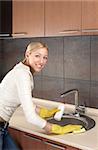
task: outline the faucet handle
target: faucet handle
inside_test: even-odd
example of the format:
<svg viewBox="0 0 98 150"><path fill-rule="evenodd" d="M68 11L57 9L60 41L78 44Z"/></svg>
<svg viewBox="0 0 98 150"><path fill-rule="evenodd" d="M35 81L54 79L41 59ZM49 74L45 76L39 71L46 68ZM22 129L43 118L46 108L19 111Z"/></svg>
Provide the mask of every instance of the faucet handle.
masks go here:
<svg viewBox="0 0 98 150"><path fill-rule="evenodd" d="M76 108L75 112L77 113L81 113L84 114L85 112L85 106L81 105L77 107Z"/></svg>

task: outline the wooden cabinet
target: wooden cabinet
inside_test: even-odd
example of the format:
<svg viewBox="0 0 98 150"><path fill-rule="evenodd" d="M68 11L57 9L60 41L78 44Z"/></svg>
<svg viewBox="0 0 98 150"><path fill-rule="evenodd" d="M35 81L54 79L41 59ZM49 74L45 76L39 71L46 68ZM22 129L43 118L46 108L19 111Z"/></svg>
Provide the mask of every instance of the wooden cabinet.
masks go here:
<svg viewBox="0 0 98 150"><path fill-rule="evenodd" d="M81 0L76 1L68 0L61 1L53 0L52 1L46 0L40 0L34 1L36 0L29 1L17 0L13 0L13 12L13 23L12 21L13 29L13 35L15 36L19 36L21 35L30 37L34 37L53 36L57 35L59 36L73 34L81 34L79 33L81 26ZM66 30L68 30L67 32L66 34Z"/></svg>
<svg viewBox="0 0 98 150"><path fill-rule="evenodd" d="M57 0L59 1L55 0L49 1L50 0L45 0L45 34L46 36L50 36L55 35L53 36L73 35L90 34L90 35L94 34L98 34L98 0L80 0L76 1L70 0L62 0L64 1Z"/></svg>
<svg viewBox="0 0 98 150"><path fill-rule="evenodd" d="M87 0L89 1L85 0L82 0L82 31L83 29L84 33L95 34L97 33L98 35L98 0Z"/></svg>
<svg viewBox="0 0 98 150"><path fill-rule="evenodd" d="M50 0L45 0L45 34L46 36L50 36L54 35L58 36L74 34L74 35L76 34L80 34L81 26L81 0L76 1L70 0L64 0L62 1L58 0L60 1L55 0L49 1Z"/></svg>
<svg viewBox="0 0 98 150"><path fill-rule="evenodd" d="M39 0L41 1L37 0L36 1L34 0L28 0L30 1L24 0L13 0L12 7L13 17L12 15L13 21L12 23L13 27L13 32L12 30L13 36L18 36L16 37L23 35L23 36L32 37L39 37L44 36L44 0Z"/></svg>
<svg viewBox="0 0 98 150"><path fill-rule="evenodd" d="M61 0L63 1L57 0L35 0L30 1L20 0L12 0L13 4L12 2L13 9L12 10L13 14L12 18L13 22L12 21L13 29L13 35L19 36L22 35L26 37L32 37L57 36L76 35L81 35L81 31L82 33L83 34L94 33L96 34L98 30L98 0L93 0L95 1L89 0L80 0L76 1L70 0Z"/></svg>
<svg viewBox="0 0 98 150"><path fill-rule="evenodd" d="M14 139L21 150L80 150L80 149L69 146L53 141L46 139L42 137L40 137L36 135L31 134L24 132L11 128L9 128L9 132L13 138Z"/></svg>

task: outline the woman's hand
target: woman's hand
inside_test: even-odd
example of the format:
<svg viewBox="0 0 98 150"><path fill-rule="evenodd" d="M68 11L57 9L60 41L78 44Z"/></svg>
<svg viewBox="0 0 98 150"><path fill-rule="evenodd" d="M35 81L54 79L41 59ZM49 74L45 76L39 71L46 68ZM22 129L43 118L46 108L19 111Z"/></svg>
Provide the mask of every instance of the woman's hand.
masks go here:
<svg viewBox="0 0 98 150"><path fill-rule="evenodd" d="M44 107L38 108L40 107L36 107L36 110L40 117L45 118L43 119L48 118L54 116L56 112L61 111L57 108L48 109Z"/></svg>
<svg viewBox="0 0 98 150"><path fill-rule="evenodd" d="M47 122L46 126L43 128L46 132L47 134L51 134L52 132L51 133L52 129L52 124Z"/></svg>
<svg viewBox="0 0 98 150"><path fill-rule="evenodd" d="M56 124L52 124L47 122L46 126L44 127L44 131L45 130L47 134L60 134L58 135L62 134L73 133L81 133L81 130L83 132L86 130L80 125L74 125L68 124L70 125L61 126Z"/></svg>

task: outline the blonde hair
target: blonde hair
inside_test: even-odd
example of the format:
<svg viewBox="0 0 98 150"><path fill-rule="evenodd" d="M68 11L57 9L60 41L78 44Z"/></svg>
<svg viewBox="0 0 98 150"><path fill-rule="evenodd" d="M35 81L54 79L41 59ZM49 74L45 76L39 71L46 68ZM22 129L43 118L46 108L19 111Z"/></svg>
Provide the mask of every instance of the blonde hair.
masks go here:
<svg viewBox="0 0 98 150"><path fill-rule="evenodd" d="M26 51L35 51L36 50L44 47L48 49L48 47L44 44L40 42L32 42L27 46Z"/></svg>
<svg viewBox="0 0 98 150"><path fill-rule="evenodd" d="M39 42L32 42L30 43L29 43L25 51L25 53L29 51L29 52L36 51L38 49L42 48L46 48L48 51L48 46L47 48L46 44ZM24 58L22 62L25 62L26 60L26 58Z"/></svg>

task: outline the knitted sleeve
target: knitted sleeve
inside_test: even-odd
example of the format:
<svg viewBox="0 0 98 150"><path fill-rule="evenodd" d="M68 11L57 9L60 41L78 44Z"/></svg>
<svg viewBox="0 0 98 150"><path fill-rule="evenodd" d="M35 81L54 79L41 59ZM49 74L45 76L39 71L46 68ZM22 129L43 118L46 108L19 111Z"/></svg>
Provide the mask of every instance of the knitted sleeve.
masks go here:
<svg viewBox="0 0 98 150"><path fill-rule="evenodd" d="M40 128L44 128L46 124L46 121L39 116L35 111L36 106L34 105L32 95L32 88L33 78L31 74L28 70L18 69L17 70L15 73L15 80L17 88L19 99L23 108L24 112L25 115L28 121L33 124L40 127Z"/></svg>

